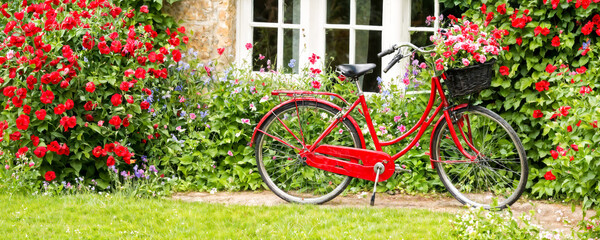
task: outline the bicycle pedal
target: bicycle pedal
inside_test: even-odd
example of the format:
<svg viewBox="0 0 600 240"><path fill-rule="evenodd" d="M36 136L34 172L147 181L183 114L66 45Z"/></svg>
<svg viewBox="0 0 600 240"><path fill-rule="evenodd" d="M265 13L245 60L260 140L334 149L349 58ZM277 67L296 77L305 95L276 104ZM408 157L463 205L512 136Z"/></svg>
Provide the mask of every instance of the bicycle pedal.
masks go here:
<svg viewBox="0 0 600 240"><path fill-rule="evenodd" d="M395 164L395 173L409 173L413 172L409 169L407 169L405 165L403 165Z"/></svg>

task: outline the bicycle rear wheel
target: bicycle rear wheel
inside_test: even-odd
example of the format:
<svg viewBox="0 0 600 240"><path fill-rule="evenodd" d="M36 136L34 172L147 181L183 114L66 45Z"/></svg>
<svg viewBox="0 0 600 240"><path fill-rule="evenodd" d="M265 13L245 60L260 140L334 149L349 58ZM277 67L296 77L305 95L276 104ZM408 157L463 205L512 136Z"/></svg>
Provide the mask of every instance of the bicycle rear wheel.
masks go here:
<svg viewBox="0 0 600 240"><path fill-rule="evenodd" d="M508 123L494 112L479 106L471 106L455 111L457 121L453 125L462 146L470 155L477 155L477 159L470 161L459 151L451 137L445 118L435 131L432 141L431 156L440 178L450 193L460 202L471 206L489 209L493 207L504 208L518 200L526 186L528 174L528 167L526 153L516 133ZM481 153L478 155L469 147L468 142Z"/></svg>
<svg viewBox="0 0 600 240"><path fill-rule="evenodd" d="M313 143L333 121L334 116L340 111L330 106L313 100L297 100L289 103L277 109L266 119L257 132L255 150L259 173L266 184L275 194L286 201L298 203L319 204L329 201L345 190L352 178L350 177L329 172L306 165L305 161L298 154L302 146L302 141L309 145ZM324 144L362 148L360 139L357 130L349 119L345 119L333 131L319 143ZM279 140L286 141L286 145ZM281 139L276 139L271 136Z"/></svg>

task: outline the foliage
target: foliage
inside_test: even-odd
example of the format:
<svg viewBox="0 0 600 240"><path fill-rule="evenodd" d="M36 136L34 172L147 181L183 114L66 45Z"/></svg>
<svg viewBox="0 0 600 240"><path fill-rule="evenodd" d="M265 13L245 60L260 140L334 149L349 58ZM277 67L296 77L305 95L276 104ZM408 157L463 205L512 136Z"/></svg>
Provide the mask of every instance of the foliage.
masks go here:
<svg viewBox="0 0 600 240"><path fill-rule="evenodd" d="M457 214L452 222L453 229L450 232L452 239L476 239L480 240L489 239L537 239L542 240L565 239L578 239L561 232L544 230L541 226L534 223L535 217L535 211L531 210L528 214L523 214L516 219L510 209L503 211L488 211L481 208L472 208L463 214Z"/></svg>
<svg viewBox="0 0 600 240"><path fill-rule="evenodd" d="M595 104L598 95L596 89L597 85L595 80L599 75L595 70L584 77L572 77L584 81L570 84L571 77L557 74L557 72L582 74L587 69L596 69L600 62L598 56L600 29L598 11L600 4L589 1L503 1L495 2L481 1L451 2L466 10L464 16L481 24L487 24L509 32L504 38L508 50L501 54L497 63L498 71L490 89L481 92L479 102L489 108L501 113L502 117L509 121L518 133L530 159L531 172L528 185L536 197L584 201L585 208L597 204L597 156L592 150L598 141L596 130L591 124L598 120ZM551 155L551 150L556 151L559 146L570 153L555 160ZM571 111L568 116L551 117L561 110ZM571 143L581 147L581 151L569 151ZM574 127L581 120L581 128ZM580 94L581 88L585 86L584 94ZM573 132L568 131L568 126L573 128ZM573 162L569 161L570 156L575 158ZM592 146L589 150L586 145Z"/></svg>
<svg viewBox="0 0 600 240"><path fill-rule="evenodd" d="M3 141L1 146L17 158L27 157L33 161L47 182L78 179L83 176L88 185L93 179L102 190L110 185L109 168L125 171L127 176L147 177L149 169L158 167L155 156L164 154L158 146L164 146L168 139L169 129L158 129L158 125L171 125L168 120L153 118L153 109L147 99L153 97L163 97L165 110L177 111L178 105L184 104L161 94L171 90L179 81L177 77L164 81L174 69L167 66L177 65L181 57L181 43L188 43L184 28L173 29L164 34L156 32L151 25L139 25L136 19L142 19L147 10L122 9L105 1L62 3L58 1L23 4L13 2L4 6L5 18L0 18L0 24L5 26L0 53L0 63L5 70L0 74L5 109L0 115Z"/></svg>
<svg viewBox="0 0 600 240"><path fill-rule="evenodd" d="M158 238L181 239L207 238L216 239L332 239L346 238L355 239L445 239L451 227L448 223L453 215L420 209L405 209L341 207L294 205L272 206L256 206L230 205L176 201L168 199L142 199L113 194L102 193L52 197L44 196L0 195L0 213L3 217L0 223L3 235L6 239L17 239L29 236L41 236L62 239L85 238L97 239L124 238L149 239Z"/></svg>

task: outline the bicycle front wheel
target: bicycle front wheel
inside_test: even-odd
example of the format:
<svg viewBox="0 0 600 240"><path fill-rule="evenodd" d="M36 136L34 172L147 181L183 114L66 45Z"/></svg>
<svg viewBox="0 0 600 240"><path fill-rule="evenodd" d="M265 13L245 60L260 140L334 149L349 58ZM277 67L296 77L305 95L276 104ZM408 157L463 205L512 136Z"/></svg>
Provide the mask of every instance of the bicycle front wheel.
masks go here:
<svg viewBox="0 0 600 240"><path fill-rule="evenodd" d="M528 175L528 167L526 154L521 142L513 128L497 114L487 109L477 106L471 106L455 111L456 121L453 125L459 140L465 151L472 155L477 155L477 159L469 160L459 151L451 136L446 120L444 119L436 129L432 141L431 156L440 178L450 193L461 203L476 207L482 207L488 209L495 207L500 209L512 204L518 200L525 188ZM474 149L480 151L478 155Z"/></svg>
<svg viewBox="0 0 600 240"><path fill-rule="evenodd" d="M318 138L333 121L339 110L326 104L310 100L297 100L289 103L277 109L266 119L257 132L255 149L258 168L260 174L267 187L273 191L279 197L289 202L315 204L319 204L329 201L345 190L352 178L350 177L329 172L309 166L305 162L299 155L303 143L310 146ZM362 148L360 139L357 130L349 119L345 119L328 135L319 144L323 144Z"/></svg>

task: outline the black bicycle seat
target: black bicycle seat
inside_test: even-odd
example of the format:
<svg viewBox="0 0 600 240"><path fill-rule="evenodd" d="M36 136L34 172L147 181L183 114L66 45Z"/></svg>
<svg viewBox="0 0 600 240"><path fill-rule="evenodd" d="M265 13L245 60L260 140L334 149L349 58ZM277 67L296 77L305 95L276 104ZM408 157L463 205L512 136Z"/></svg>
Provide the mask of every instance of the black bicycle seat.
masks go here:
<svg viewBox="0 0 600 240"><path fill-rule="evenodd" d="M368 64L346 64L338 65L337 67L340 72L345 76L350 78L354 78L359 77L367 73L368 73L376 67L376 64L370 63L366 63Z"/></svg>

